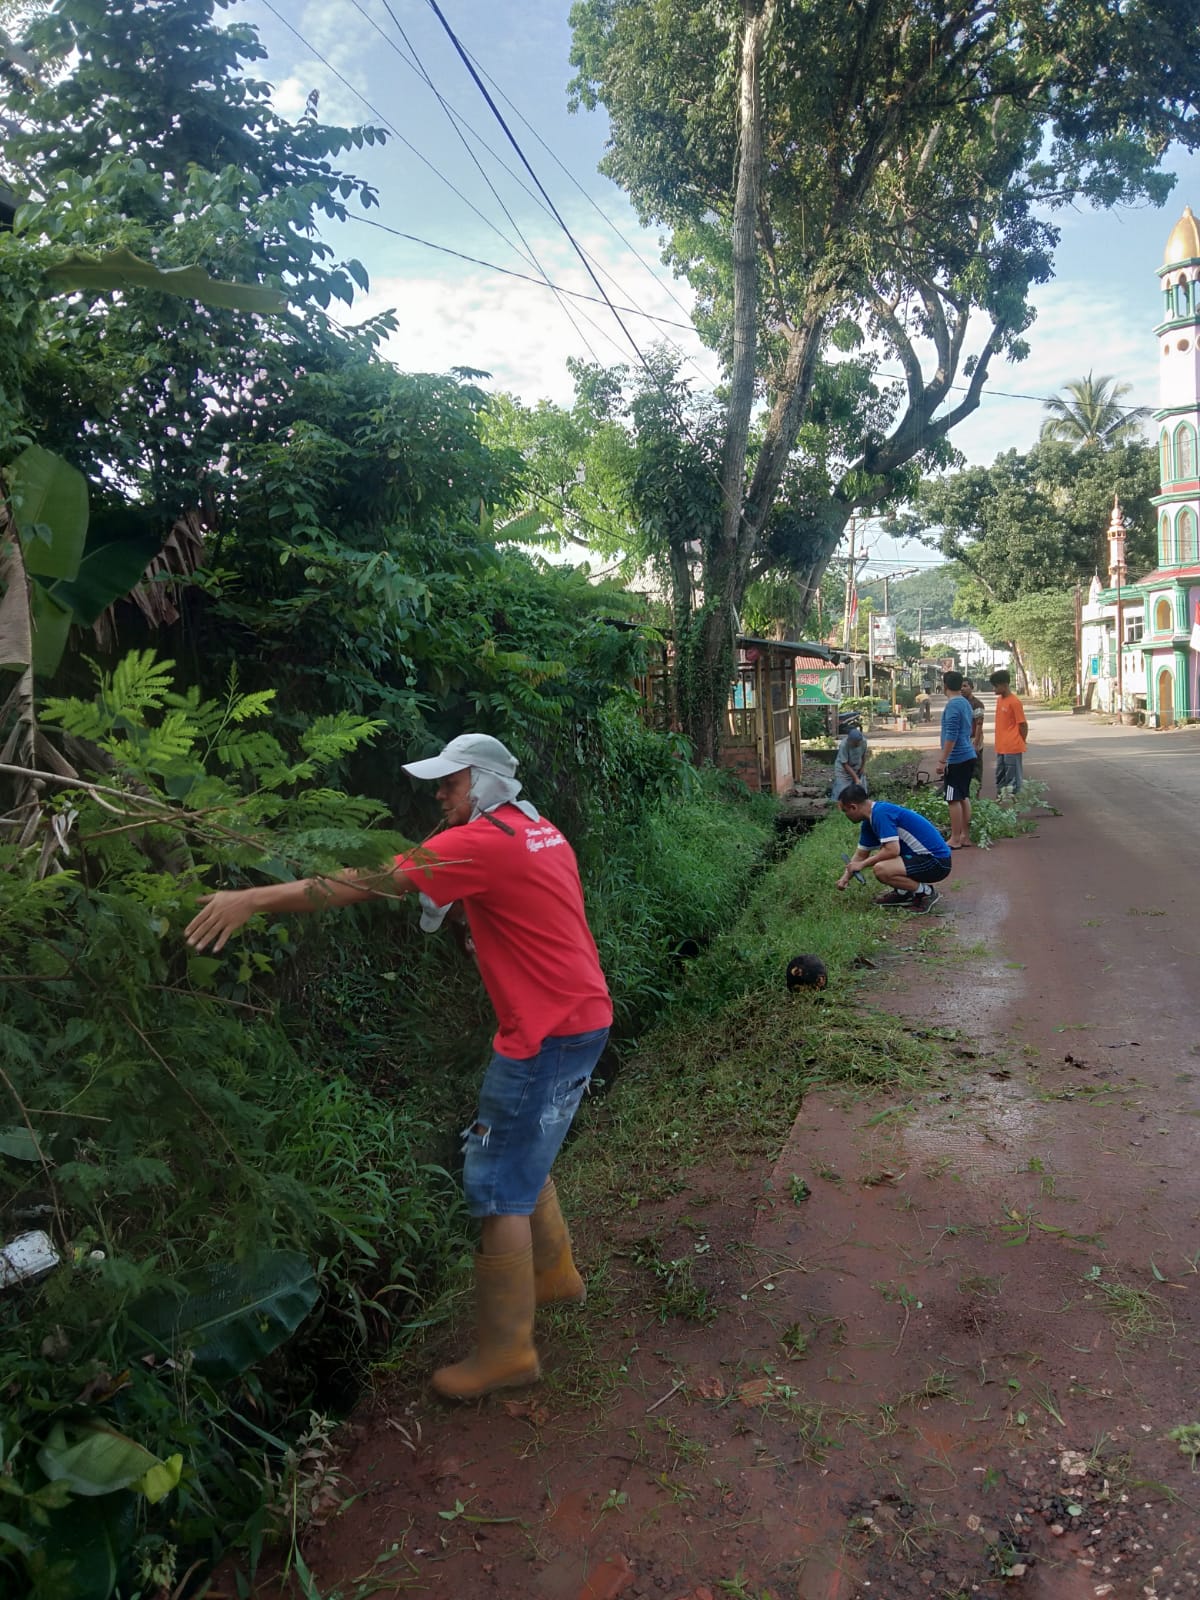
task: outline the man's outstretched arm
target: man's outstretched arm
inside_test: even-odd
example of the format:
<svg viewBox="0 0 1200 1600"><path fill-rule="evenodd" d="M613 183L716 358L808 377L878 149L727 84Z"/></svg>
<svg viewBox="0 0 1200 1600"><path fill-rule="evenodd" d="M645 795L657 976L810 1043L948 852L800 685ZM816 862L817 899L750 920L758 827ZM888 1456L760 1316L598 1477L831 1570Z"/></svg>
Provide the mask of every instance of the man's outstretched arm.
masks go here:
<svg viewBox="0 0 1200 1600"><path fill-rule="evenodd" d="M280 884L269 884L241 890L222 890L203 897L201 909L184 930L187 942L195 949L220 951L235 932L254 916L261 913L281 915L337 908L375 898L396 898L413 890L413 886L403 874L385 868L372 871L352 870Z"/></svg>

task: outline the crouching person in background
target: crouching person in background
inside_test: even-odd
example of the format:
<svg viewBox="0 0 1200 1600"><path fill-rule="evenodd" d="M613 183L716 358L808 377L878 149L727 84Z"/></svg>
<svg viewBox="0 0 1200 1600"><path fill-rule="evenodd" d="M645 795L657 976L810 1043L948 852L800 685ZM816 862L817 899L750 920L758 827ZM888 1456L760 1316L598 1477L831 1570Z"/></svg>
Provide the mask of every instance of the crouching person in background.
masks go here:
<svg viewBox="0 0 1200 1600"><path fill-rule="evenodd" d="M917 913L928 913L941 897L935 885L950 875L953 861L951 850L934 824L918 813L890 802L872 800L862 786L852 786L842 792L839 802L843 814L860 825L859 845L835 885L840 890L845 890L853 873L869 867L884 890L875 903L891 908L902 907Z"/></svg>

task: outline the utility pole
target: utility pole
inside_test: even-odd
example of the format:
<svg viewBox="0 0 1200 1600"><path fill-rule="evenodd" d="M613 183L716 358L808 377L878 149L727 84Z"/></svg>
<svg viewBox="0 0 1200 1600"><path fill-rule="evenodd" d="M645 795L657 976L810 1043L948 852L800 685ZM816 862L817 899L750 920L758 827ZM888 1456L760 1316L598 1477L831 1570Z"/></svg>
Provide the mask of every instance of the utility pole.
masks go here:
<svg viewBox="0 0 1200 1600"><path fill-rule="evenodd" d="M1077 579L1074 588L1075 673L1075 690L1074 703L1077 710L1081 709L1083 704L1082 617L1082 605L1081 582Z"/></svg>
<svg viewBox="0 0 1200 1600"><path fill-rule="evenodd" d="M884 590L883 616L890 616L890 582L908 577L918 572L918 568L914 567L882 575ZM899 659L897 647L897 654L891 665L891 695L892 713L895 717L897 710L897 664Z"/></svg>

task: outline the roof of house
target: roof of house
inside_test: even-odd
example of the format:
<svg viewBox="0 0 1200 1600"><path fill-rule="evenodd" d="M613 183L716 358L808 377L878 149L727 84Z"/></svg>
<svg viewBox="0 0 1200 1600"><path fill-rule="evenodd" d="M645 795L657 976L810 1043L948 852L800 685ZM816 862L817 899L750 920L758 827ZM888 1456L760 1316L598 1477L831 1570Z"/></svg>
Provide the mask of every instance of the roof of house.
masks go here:
<svg viewBox="0 0 1200 1600"><path fill-rule="evenodd" d="M771 650L791 655L797 658L808 658L808 664L820 665L840 661L842 653L822 644L811 641L778 640L739 635L736 642L739 649Z"/></svg>
<svg viewBox="0 0 1200 1600"><path fill-rule="evenodd" d="M1158 569L1136 580L1136 585L1140 588L1168 582L1173 580L1200 577L1200 565L1195 564L1176 568Z"/></svg>

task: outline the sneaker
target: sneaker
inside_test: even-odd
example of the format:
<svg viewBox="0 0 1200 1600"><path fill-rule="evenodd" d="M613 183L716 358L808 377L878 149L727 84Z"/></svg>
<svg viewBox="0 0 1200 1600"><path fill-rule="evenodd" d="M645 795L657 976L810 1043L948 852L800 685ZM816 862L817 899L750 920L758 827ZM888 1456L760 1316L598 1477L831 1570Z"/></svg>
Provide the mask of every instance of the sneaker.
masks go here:
<svg viewBox="0 0 1200 1600"><path fill-rule="evenodd" d="M920 914L927 913L940 901L941 896L935 887L930 886L926 892L918 895L913 895L909 902L909 909Z"/></svg>
<svg viewBox="0 0 1200 1600"><path fill-rule="evenodd" d="M878 905L896 907L894 906L908 905L914 898L912 891L896 889L874 897L874 903Z"/></svg>

